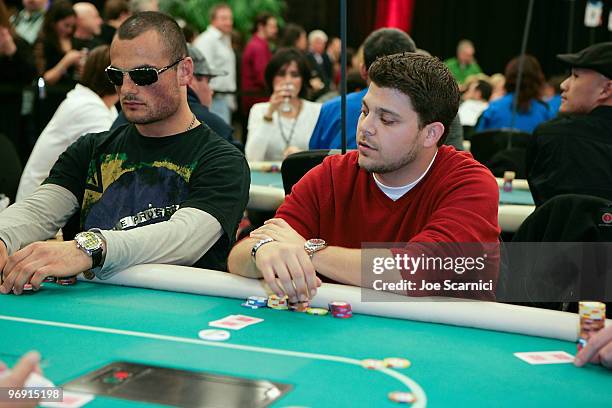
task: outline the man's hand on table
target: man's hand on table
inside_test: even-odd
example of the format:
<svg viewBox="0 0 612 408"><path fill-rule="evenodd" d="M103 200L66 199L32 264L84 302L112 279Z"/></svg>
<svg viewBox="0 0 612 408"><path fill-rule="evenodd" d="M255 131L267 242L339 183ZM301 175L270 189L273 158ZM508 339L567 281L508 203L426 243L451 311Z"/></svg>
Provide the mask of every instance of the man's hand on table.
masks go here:
<svg viewBox="0 0 612 408"><path fill-rule="evenodd" d="M279 296L286 294L290 302L305 301L315 296L317 288L321 285L321 280L316 276L316 272L310 258L304 249L305 239L299 234L283 219L277 218L266 221L263 226L251 232L250 237L256 239L271 238L275 241L264 245L257 250L256 265L261 272L264 279L271 289Z"/></svg>
<svg viewBox="0 0 612 408"><path fill-rule="evenodd" d="M612 325L611 325L591 336L587 344L576 356L575 361L575 365L579 367L583 366L588 362L599 364L612 370Z"/></svg>
<svg viewBox="0 0 612 408"><path fill-rule="evenodd" d="M0 293L5 294L12 292L16 294L21 294L26 283L31 283L34 290L38 290L44 279L49 276L62 277L68 277L76 275L92 267L92 259L76 246L75 241L67 241L63 242L35 242L23 248L7 258L5 245L0 243L0 267L2 265L3 283L0 287Z"/></svg>

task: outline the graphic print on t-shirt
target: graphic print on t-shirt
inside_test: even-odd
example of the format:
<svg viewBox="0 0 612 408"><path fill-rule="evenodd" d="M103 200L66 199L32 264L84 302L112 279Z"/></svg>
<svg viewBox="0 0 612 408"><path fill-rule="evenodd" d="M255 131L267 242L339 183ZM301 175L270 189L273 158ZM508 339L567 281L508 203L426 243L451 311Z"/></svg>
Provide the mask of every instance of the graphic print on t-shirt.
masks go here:
<svg viewBox="0 0 612 408"><path fill-rule="evenodd" d="M168 220L179 207L180 203L187 199L189 179L197 163L181 166L168 161L157 161L150 163L130 163L125 154L119 153L116 154L103 154L98 161L92 161L89 168L81 215L81 224L85 230L92 228L124 230Z"/></svg>

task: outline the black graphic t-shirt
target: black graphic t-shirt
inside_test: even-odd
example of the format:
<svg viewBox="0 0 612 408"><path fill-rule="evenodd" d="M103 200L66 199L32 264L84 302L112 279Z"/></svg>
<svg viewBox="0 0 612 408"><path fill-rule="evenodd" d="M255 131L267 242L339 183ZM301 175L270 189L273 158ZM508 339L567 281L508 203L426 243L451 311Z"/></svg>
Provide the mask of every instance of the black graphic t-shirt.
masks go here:
<svg viewBox="0 0 612 408"><path fill-rule="evenodd" d="M194 208L207 212L217 219L225 233L194 266L225 271L228 252L234 241L237 227L247 203L250 183L250 174L248 164L240 151L203 125L183 133L163 138L145 137L139 134L135 126L130 124L108 132L86 135L80 138L61 155L44 182L59 185L71 191L78 198L81 208L78 217L79 230L98 228L105 230L126 230L167 220L180 208Z"/></svg>

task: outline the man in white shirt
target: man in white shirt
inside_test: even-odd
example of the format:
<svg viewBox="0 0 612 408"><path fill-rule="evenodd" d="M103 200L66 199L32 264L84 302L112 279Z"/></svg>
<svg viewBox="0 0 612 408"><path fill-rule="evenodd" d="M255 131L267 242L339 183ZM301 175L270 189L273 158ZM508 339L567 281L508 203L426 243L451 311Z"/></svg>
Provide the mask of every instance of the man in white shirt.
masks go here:
<svg viewBox="0 0 612 408"><path fill-rule="evenodd" d="M206 31L199 35L192 44L201 51L214 70L223 70L227 72L227 75L213 78L210 83L211 87L214 92L213 101L210 110L221 117L229 124L231 123L231 112L235 110L236 106L235 98L236 84L236 58L231 43L231 36L233 25L233 16L231 8L226 3L220 3L213 7L210 12L210 23Z"/></svg>
<svg viewBox="0 0 612 408"><path fill-rule="evenodd" d="M463 95L463 102L459 108L458 113L460 120L462 126L475 126L482 113L488 108L488 102L492 92L492 87L486 80L479 80L471 83L466 91Z"/></svg>

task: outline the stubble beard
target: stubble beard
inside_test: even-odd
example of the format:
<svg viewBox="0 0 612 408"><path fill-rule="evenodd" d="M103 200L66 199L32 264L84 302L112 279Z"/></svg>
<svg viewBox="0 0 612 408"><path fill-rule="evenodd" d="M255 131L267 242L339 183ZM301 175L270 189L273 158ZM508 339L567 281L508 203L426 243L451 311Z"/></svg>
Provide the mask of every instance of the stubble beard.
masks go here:
<svg viewBox="0 0 612 408"><path fill-rule="evenodd" d="M420 149L416 146L404 155L400 157L396 160L390 163L373 163L375 162L368 163L364 163L360 154L358 162L359 166L370 173L384 174L396 171L415 161L420 151Z"/></svg>

